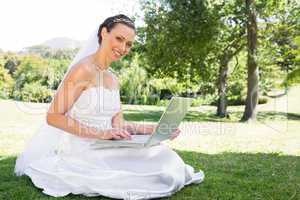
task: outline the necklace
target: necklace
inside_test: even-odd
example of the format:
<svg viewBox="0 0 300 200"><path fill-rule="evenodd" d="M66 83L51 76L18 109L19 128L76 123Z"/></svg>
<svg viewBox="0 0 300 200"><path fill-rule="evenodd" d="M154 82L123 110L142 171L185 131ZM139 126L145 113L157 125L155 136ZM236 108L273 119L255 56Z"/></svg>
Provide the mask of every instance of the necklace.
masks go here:
<svg viewBox="0 0 300 200"><path fill-rule="evenodd" d="M94 62L93 63L99 71L107 71L107 69L102 69L100 65L99 65Z"/></svg>

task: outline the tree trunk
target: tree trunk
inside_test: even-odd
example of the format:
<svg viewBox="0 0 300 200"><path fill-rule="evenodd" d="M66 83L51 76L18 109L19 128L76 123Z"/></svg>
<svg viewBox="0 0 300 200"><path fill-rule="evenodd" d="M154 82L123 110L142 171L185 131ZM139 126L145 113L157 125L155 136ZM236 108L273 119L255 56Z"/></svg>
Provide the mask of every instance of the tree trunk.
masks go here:
<svg viewBox="0 0 300 200"><path fill-rule="evenodd" d="M240 42L240 40L236 40L232 46L225 49L224 50L225 53L222 55L220 59L219 76L217 86L218 84L218 98L217 113L216 115L220 117L229 117L227 111L227 85L228 71L228 67L229 63L235 55L236 55L242 50L244 46L243 42Z"/></svg>
<svg viewBox="0 0 300 200"><path fill-rule="evenodd" d="M259 90L258 86L259 80L259 71L256 60L257 48L257 28L256 19L255 0L246 0L246 10L248 18L247 27L247 38L248 44L247 42L248 51L247 66L248 70L247 87L247 96L245 104L245 108L243 116L241 120L243 121L254 120L256 119L256 107L258 103L258 96Z"/></svg>
<svg viewBox="0 0 300 200"><path fill-rule="evenodd" d="M227 115L227 99L226 95L227 85L228 67L229 59L226 53L221 59L220 62L219 74L218 85L218 99L217 112L217 116L222 117L226 117Z"/></svg>

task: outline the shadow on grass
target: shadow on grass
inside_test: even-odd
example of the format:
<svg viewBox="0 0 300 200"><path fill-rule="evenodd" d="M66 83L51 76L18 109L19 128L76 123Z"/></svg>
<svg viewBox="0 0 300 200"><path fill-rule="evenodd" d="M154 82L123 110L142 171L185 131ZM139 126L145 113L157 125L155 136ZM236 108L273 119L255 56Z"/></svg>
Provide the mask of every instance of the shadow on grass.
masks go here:
<svg viewBox="0 0 300 200"><path fill-rule="evenodd" d="M277 154L270 154L260 153L256 154L236 153L225 153L213 155L204 154L200 153L175 150L182 158L187 163L194 167L196 172L201 168L205 173L205 179L203 183L199 184L193 184L185 187L180 191L176 193L171 197L160 199L172 199L176 200L189 199L196 200L200 199L204 200L213 199L237 199L241 200L264 199L300 199L300 157L294 156L284 156ZM61 198L53 198L42 193L41 189L35 187L27 176L17 177L13 174L13 170L16 157L0 157L0 199L5 199L28 200L37 199L41 200L52 199L78 200L83 199L111 199L102 197L85 197L81 195L71 195Z"/></svg>
<svg viewBox="0 0 300 200"><path fill-rule="evenodd" d="M124 118L129 121L137 121L154 122L158 122L160 118L163 113L163 111L147 111L149 110L143 111L130 111L126 110L125 112L124 110ZM188 112L184 119L184 121L194 121L203 122L207 121L218 122L223 119L218 117L213 113L211 112L206 112L206 113L194 111L189 111L191 112Z"/></svg>
<svg viewBox="0 0 300 200"><path fill-rule="evenodd" d="M300 120L300 114L292 113L276 112L260 112L258 115L259 119L263 120L263 119L267 118L269 120L279 119L280 121L280 119L285 120Z"/></svg>
<svg viewBox="0 0 300 200"><path fill-rule="evenodd" d="M229 114L229 118L221 118L215 115L215 112L211 111L202 112L194 111L189 111L185 117L183 121L201 122L239 122L243 114L244 113L239 111L231 112ZM154 111L144 110L146 111L138 110L140 111L132 110L125 110L124 113L124 118L129 121L137 121L154 122L158 122L163 112L163 111ZM277 120L283 121L281 120L300 120L300 114L269 111L259 111L257 115L257 120L262 122L266 121Z"/></svg>
<svg viewBox="0 0 300 200"><path fill-rule="evenodd" d="M262 122L267 121L271 121L275 120L282 121L289 120L296 121L300 120L300 114L294 113L277 112L273 111L258 111L257 116L257 120ZM238 120L242 117L243 113L244 112L235 112L231 114L233 115L232 119Z"/></svg>

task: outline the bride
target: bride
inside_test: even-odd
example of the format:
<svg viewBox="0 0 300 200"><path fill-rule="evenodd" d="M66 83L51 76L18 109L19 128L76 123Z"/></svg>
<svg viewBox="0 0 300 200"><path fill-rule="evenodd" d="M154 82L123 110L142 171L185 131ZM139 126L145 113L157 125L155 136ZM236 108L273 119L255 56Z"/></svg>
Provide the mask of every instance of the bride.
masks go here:
<svg viewBox="0 0 300 200"><path fill-rule="evenodd" d="M87 196L104 196L119 199L149 199L170 196L188 184L203 182L204 174L201 170L195 174L193 167L184 163L177 153L164 144L143 148L108 148L92 149L91 144L98 139L131 139L131 134L151 134L156 125L130 123L124 120L121 107L118 79L110 69L110 64L129 53L136 35L135 27L133 21L125 15L117 15L108 18L100 25L99 29L92 34L85 47L79 51L71 64L50 105L45 122L33 137L23 153L17 159L15 169L16 176L25 175L29 176L35 186L42 189L45 194L55 197L61 197L70 194L81 194ZM172 140L177 137L181 130L177 129L173 134Z"/></svg>

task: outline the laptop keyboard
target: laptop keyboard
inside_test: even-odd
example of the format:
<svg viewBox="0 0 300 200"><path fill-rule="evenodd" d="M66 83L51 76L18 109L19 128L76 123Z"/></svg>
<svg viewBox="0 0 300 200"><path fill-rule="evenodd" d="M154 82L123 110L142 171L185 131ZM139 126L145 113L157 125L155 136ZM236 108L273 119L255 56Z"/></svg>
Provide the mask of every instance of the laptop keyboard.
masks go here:
<svg viewBox="0 0 300 200"><path fill-rule="evenodd" d="M98 140L94 143L96 144L100 144L117 143L146 143L151 135L131 135L131 140L123 139L106 140Z"/></svg>
<svg viewBox="0 0 300 200"><path fill-rule="evenodd" d="M149 139L150 135L131 135L131 140L121 139L123 140L116 140L119 141L131 143L144 143Z"/></svg>

